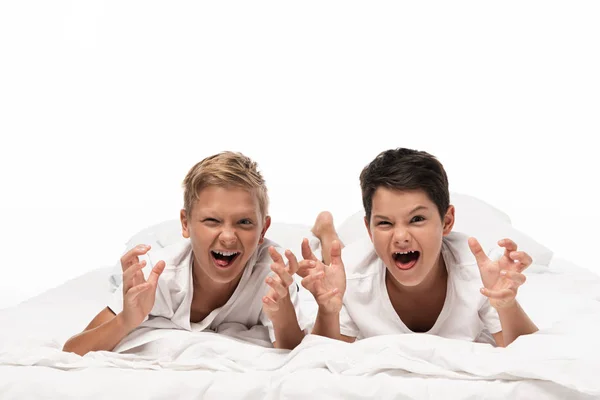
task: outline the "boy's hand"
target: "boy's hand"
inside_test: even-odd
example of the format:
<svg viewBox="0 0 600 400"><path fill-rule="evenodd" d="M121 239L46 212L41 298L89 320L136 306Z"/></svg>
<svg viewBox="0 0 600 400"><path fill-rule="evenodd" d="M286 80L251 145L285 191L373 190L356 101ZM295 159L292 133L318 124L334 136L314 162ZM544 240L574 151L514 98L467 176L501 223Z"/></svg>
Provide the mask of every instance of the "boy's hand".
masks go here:
<svg viewBox="0 0 600 400"><path fill-rule="evenodd" d="M526 278L522 273L532 262L532 258L525 252L521 251L517 251L517 244L510 239L503 239L498 242L498 245L505 248L503 256L497 261L493 261L489 259L476 239L472 237L468 241L469 246L476 259L484 286L481 290L482 294L489 298L490 304L497 309L509 307L515 304L518 288L525 282Z"/></svg>
<svg viewBox="0 0 600 400"><path fill-rule="evenodd" d="M277 275L267 277L265 281L270 287L269 291L263 298L263 309L271 321L280 308L283 301L289 300L289 286L294 283L293 276L298 269L298 263L296 257L290 250L286 250L285 254L290 263L287 267L281 255L277 252L273 246L270 246L268 250L273 262L270 269Z"/></svg>
<svg viewBox="0 0 600 400"><path fill-rule="evenodd" d="M304 239L302 245L302 252L304 260L300 263L299 270L299 275L303 277L302 285L312 293L319 307L319 311L329 314L339 313L342 307L344 294L346 287L346 278L345 271L341 256L341 246L339 241L333 241L331 249L331 264L328 266L316 258L309 247L308 240Z"/></svg>
<svg viewBox="0 0 600 400"><path fill-rule="evenodd" d="M123 271L123 310L122 312L123 320L129 329L133 329L140 325L151 311L154 305L158 280L165 267L165 262L161 260L154 265L147 282L141 269L147 264L144 260L140 262L138 256L147 253L151 246L139 245L125 254L121 259L121 264Z"/></svg>

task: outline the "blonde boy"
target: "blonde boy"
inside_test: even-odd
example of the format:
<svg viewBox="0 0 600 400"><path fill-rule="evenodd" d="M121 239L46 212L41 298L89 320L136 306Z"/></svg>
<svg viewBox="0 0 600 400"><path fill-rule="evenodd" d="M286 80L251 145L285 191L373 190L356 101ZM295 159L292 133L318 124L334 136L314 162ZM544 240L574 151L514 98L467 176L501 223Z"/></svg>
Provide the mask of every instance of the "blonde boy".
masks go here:
<svg viewBox="0 0 600 400"><path fill-rule="evenodd" d="M289 250L285 253L289 261L289 267L265 235L271 222L268 212L268 196L265 182L254 161L239 153L224 152L206 158L191 168L184 181L184 207L180 212L183 241L151 252L150 246L141 244L128 251L121 259L123 277L121 285L107 305L82 332L69 339L64 346L64 350L82 355L90 351L112 350L125 336L138 327L170 328L198 331L210 330L218 332L221 325L241 324L250 329L257 326L265 326L274 347L292 349L305 337L297 318L298 305L297 290L292 278L298 267L297 260Z"/></svg>

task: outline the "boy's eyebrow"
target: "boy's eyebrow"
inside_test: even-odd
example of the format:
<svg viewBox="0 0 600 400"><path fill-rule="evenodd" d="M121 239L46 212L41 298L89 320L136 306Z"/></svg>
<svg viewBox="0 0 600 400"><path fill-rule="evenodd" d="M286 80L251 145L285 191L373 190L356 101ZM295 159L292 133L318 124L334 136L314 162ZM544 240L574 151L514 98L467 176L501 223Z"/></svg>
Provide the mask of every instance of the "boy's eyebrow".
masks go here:
<svg viewBox="0 0 600 400"><path fill-rule="evenodd" d="M376 218L388 220L389 218L385 216L381 215L373 215L372 218Z"/></svg>
<svg viewBox="0 0 600 400"><path fill-rule="evenodd" d="M427 210L428 208L429 207L422 205L418 205L420 206L417 206L410 211L409 214L412 214L416 212L416 211L423 210Z"/></svg>
<svg viewBox="0 0 600 400"><path fill-rule="evenodd" d="M407 215L410 215L420 210L428 210L428 207L423 205L419 205L412 209ZM377 218L387 220L389 220L389 218L385 216L376 214L378 215L373 215L372 219L373 218Z"/></svg>
<svg viewBox="0 0 600 400"><path fill-rule="evenodd" d="M252 218L250 219L256 218L256 213L257 213L255 209L248 209L244 210L240 210L235 212L232 212L230 215L235 218ZM216 210L212 209L200 209L199 214L205 215L209 215L220 214L220 212Z"/></svg>
<svg viewBox="0 0 600 400"><path fill-rule="evenodd" d="M256 218L259 213L259 211L255 209L247 209L249 210L244 210L238 213L233 214L237 217L242 218L248 218L252 219Z"/></svg>

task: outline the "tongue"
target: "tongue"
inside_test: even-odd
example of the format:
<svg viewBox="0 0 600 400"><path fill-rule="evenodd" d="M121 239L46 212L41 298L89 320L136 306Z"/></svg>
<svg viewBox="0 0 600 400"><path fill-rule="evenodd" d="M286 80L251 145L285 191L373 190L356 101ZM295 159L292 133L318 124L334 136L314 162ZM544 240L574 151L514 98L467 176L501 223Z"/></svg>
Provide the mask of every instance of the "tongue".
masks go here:
<svg viewBox="0 0 600 400"><path fill-rule="evenodd" d="M407 270L413 267L415 264L417 260L413 260L406 263L405 263L398 260L395 263L397 267L403 270Z"/></svg>
<svg viewBox="0 0 600 400"><path fill-rule="evenodd" d="M214 262L219 266L221 267L225 267L229 265L230 261L227 259L220 259L214 258Z"/></svg>

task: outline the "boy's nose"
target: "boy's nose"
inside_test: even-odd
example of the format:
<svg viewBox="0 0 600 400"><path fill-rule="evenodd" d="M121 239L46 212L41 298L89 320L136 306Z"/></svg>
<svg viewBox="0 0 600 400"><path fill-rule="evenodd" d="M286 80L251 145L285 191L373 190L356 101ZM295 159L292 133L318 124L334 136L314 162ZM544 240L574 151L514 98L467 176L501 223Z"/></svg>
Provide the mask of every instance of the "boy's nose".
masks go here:
<svg viewBox="0 0 600 400"><path fill-rule="evenodd" d="M401 228L403 229L396 229L394 232L394 243L405 243L409 242L410 238L410 235L407 229Z"/></svg>
<svg viewBox="0 0 600 400"><path fill-rule="evenodd" d="M237 237L234 231L230 229L224 229L221 233L219 237L220 241L225 245L229 245L234 244L237 242Z"/></svg>

